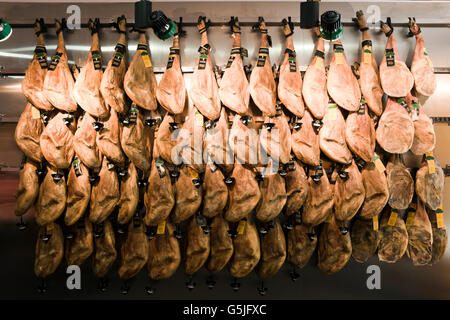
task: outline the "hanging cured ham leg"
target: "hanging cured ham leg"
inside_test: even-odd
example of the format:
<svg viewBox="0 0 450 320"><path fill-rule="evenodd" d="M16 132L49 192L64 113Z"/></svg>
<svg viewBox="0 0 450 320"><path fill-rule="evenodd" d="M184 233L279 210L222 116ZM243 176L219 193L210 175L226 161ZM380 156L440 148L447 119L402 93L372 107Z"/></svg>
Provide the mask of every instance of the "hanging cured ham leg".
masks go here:
<svg viewBox="0 0 450 320"><path fill-rule="evenodd" d="M99 20L98 17L95 21L89 20L89 27L92 37L92 43L87 61L77 77L72 94L79 106L94 117L102 119L108 117L109 113L108 107L105 103L100 91L100 87L103 74L102 65L102 59L100 49L98 31L99 33Z"/></svg>
<svg viewBox="0 0 450 320"><path fill-rule="evenodd" d="M257 107L266 115L272 117L276 115L276 87L269 55L269 48L271 45L271 40L263 18L259 16L259 24L252 29L258 29L261 33L261 42L257 62L250 76L250 93L253 100Z"/></svg>
<svg viewBox="0 0 450 320"><path fill-rule="evenodd" d="M416 23L415 18L409 18L409 22L410 34L416 36L416 44L413 59L411 65L411 72L414 78L415 90L420 94L426 96L431 96L435 92L436 88L436 77L434 71L432 62L428 53L425 47L424 40L420 29Z"/></svg>
<svg viewBox="0 0 450 320"><path fill-rule="evenodd" d="M190 96L195 106L202 114L202 115L211 120L216 120L220 115L221 104L220 101L217 83L213 69L212 60L210 53L211 48L208 42L207 31L210 23L206 21L206 17L199 16L197 27L201 37L201 42L199 50L199 58L194 70L191 80Z"/></svg>
<svg viewBox="0 0 450 320"><path fill-rule="evenodd" d="M69 226L74 225L84 214L89 204L91 192L91 185L89 179L89 169L75 157L70 169L67 180L67 195L66 208L64 220L66 225Z"/></svg>
<svg viewBox="0 0 450 320"><path fill-rule="evenodd" d="M345 137L348 147L353 153L366 162L372 161L374 155L374 151L376 143L376 135L374 123L372 119L369 115L365 101L362 101L358 111L349 113L346 120Z"/></svg>
<svg viewBox="0 0 450 320"><path fill-rule="evenodd" d="M376 138L379 145L386 151L390 153L399 154L407 152L412 146L414 138L414 125L409 113L410 109L404 98L395 99L389 98L385 109L378 123L376 131Z"/></svg>
<svg viewBox="0 0 450 320"><path fill-rule="evenodd" d="M310 177L308 178L309 190L304 207L302 217L304 223L311 226L317 226L326 220L330 215L332 211L334 202L333 195L333 188L330 184L327 175L322 173L322 170L316 170L310 173Z"/></svg>
<svg viewBox="0 0 450 320"><path fill-rule="evenodd" d="M243 57L247 57L247 50L241 47L241 33L237 17L231 17L230 24L234 40L228 63L222 77L220 84L219 93L220 99L225 106L231 110L241 115L245 115L248 110L250 96L249 85L243 65Z"/></svg>
<svg viewBox="0 0 450 320"><path fill-rule="evenodd" d="M73 146L75 153L84 165L92 169L101 167L101 154L97 145L97 133L93 126L94 118L87 112L78 119L78 127L75 133L73 141Z"/></svg>
<svg viewBox="0 0 450 320"><path fill-rule="evenodd" d="M76 124L74 120L72 123L67 123L67 114L58 112L53 118L49 120L48 124L43 131L40 138L40 144L42 152L46 160L53 166L59 169L64 169L68 168L74 155L73 140Z"/></svg>
<svg viewBox="0 0 450 320"><path fill-rule="evenodd" d="M408 256L412 261L414 266L421 266L428 265L432 257L432 245L433 241L432 226L425 208L424 203L417 199L416 211L413 217L410 213L409 217L410 221L407 220L406 226L408 234L408 247L406 252Z"/></svg>
<svg viewBox="0 0 450 320"><path fill-rule="evenodd" d="M126 21L125 16L122 16L117 19L117 30L119 33L119 39L115 48L115 51L111 59L108 64L101 80L100 88L101 94L106 104L120 114L125 114L128 110L128 103L124 88L124 78L126 71L127 46L126 33Z"/></svg>
<svg viewBox="0 0 450 320"><path fill-rule="evenodd" d="M400 60L396 44L395 38L393 34L394 30L390 23L390 19L389 17L387 23L382 23L382 30L388 38L385 50L385 54L380 64L380 77L383 90L389 97L405 97L411 90L414 84L414 80L413 76L404 62Z"/></svg>
<svg viewBox="0 0 450 320"><path fill-rule="evenodd" d="M361 172L362 180L364 186L365 192L365 198L360 210L359 217L363 219L370 219L378 215L382 211L386 204L389 198L389 190L387 181L386 176L384 172L384 167L378 167L372 162L368 162L363 168Z"/></svg>
<svg viewBox="0 0 450 320"><path fill-rule="evenodd" d="M40 137L43 130L43 125L40 117L40 113L31 103L27 103L25 109L22 113L17 124L15 131L15 139L16 143L19 148L26 156L32 160L37 162L41 162L44 158L41 150L40 143Z"/></svg>
<svg viewBox="0 0 450 320"><path fill-rule="evenodd" d="M319 132L320 149L325 155L334 161L343 164L351 163L352 155L348 149L345 137L346 127L344 118L340 109L336 104L329 104L327 112L323 120L323 126Z"/></svg>
<svg viewBox="0 0 450 320"><path fill-rule="evenodd" d="M91 124L95 126L99 125L98 130L99 130L96 136L96 141L98 148L101 152L104 155L115 163L121 165L125 162L126 157L122 149L120 138L121 132L121 123L120 125L117 112L111 108L109 117L104 121L98 122L100 123Z"/></svg>
<svg viewBox="0 0 450 320"><path fill-rule="evenodd" d="M351 69L345 56L343 46L340 40L338 40L333 43L334 52L327 75L327 89L330 96L336 103L338 105L344 109L350 111L357 111L360 105L361 91L358 82Z"/></svg>
<svg viewBox="0 0 450 320"><path fill-rule="evenodd" d="M315 31L318 38L316 46L316 50L314 56L305 73L303 81L302 93L306 105L313 116L318 119L322 119L325 115L327 108L328 101L327 84L327 79L324 62L325 55L324 50L324 40L320 35L317 27Z"/></svg>
<svg viewBox="0 0 450 320"><path fill-rule="evenodd" d="M48 70L47 53L44 42L44 34L46 30L43 19L38 20L36 19L34 30L37 37L37 42L32 61L30 62L26 71L24 79L22 82L22 91L28 101L32 103L37 108L43 110L52 110L53 107L43 92L44 81Z"/></svg>
<svg viewBox="0 0 450 320"><path fill-rule="evenodd" d="M284 208L286 216L292 215L299 212L306 200L307 196L309 192L309 186L307 181L307 177L304 169L298 161L293 160L293 170L289 169L287 174L285 178L286 191L287 199L286 204Z"/></svg>
<svg viewBox="0 0 450 320"><path fill-rule="evenodd" d="M357 73L359 76L359 83L362 95L368 106L377 116L380 116L383 111L382 101L383 91L380 84L379 69L372 50L372 42L369 35L369 31L363 11L361 10L356 12L357 19L356 20L362 34L362 49L361 60L357 69Z"/></svg>
<svg viewBox="0 0 450 320"><path fill-rule="evenodd" d="M292 22L283 19L282 23L284 27L283 31L286 38L286 45L285 56L282 64L280 67L280 71L278 87L278 97L285 107L296 116L303 117L305 111L302 94L302 79L299 67L298 66L295 49L293 44L293 40L292 36L294 32L294 26Z"/></svg>
<svg viewBox="0 0 450 320"><path fill-rule="evenodd" d="M320 161L320 155L319 136L318 132L314 127L315 120L312 117L310 112L306 110L302 119L298 122L299 128L294 127L291 134L292 150L297 159L306 164L311 166L315 166L319 165Z"/></svg>
<svg viewBox="0 0 450 320"><path fill-rule="evenodd" d="M56 33L58 38L58 42L55 55L53 56L46 75L45 77L43 90L46 98L54 107L62 111L69 112L75 112L77 109L77 104L73 98L72 93L74 86L74 80L68 65L68 59L63 36L63 26L60 21L56 21Z"/></svg>
<svg viewBox="0 0 450 320"><path fill-rule="evenodd" d="M179 114L183 112L187 101L187 97L184 79L181 67L180 56L179 37L183 35L180 31L180 25L178 25L173 40L173 44L170 50L169 58L166 69L161 79L157 88L156 95L158 101L164 109L173 114Z"/></svg>
<svg viewBox="0 0 450 320"><path fill-rule="evenodd" d="M278 163L286 164L290 161L291 157L291 133L289 124L287 118L281 110L279 117L277 116L271 118L267 117L260 132L260 144L269 157Z"/></svg>
<svg viewBox="0 0 450 320"><path fill-rule="evenodd" d="M19 175L19 183L18 188L15 194L16 201L15 214L17 216L21 216L25 214L32 207L36 200L38 196L39 192L39 178L37 174L38 166L37 164L30 160L26 159L21 168Z"/></svg>
<svg viewBox="0 0 450 320"><path fill-rule="evenodd" d="M40 227L35 250L34 272L38 278L45 278L55 272L61 262L64 252L64 238L62 229L59 224L55 223L48 224L50 225Z"/></svg>
<svg viewBox="0 0 450 320"><path fill-rule="evenodd" d="M436 139L434 128L432 120L428 117L420 104L419 100L410 93L406 97L406 102L410 107L412 111L412 118L414 126L414 137L412 145L410 151L416 155L420 156L426 153L433 151L435 147Z"/></svg>
<svg viewBox="0 0 450 320"><path fill-rule="evenodd" d="M135 104L144 109L151 110L157 110L156 91L157 85L156 78L153 71L153 67L150 59L149 50L146 34L144 30L139 30L139 41L135 55L125 75L124 82L125 93L128 95Z"/></svg>
<svg viewBox="0 0 450 320"><path fill-rule="evenodd" d="M387 179L389 191L389 199L388 203L391 208L399 210L403 210L407 209L412 200L414 193L414 182L408 169L405 167L402 155L393 155L391 160L388 163L386 167Z"/></svg>

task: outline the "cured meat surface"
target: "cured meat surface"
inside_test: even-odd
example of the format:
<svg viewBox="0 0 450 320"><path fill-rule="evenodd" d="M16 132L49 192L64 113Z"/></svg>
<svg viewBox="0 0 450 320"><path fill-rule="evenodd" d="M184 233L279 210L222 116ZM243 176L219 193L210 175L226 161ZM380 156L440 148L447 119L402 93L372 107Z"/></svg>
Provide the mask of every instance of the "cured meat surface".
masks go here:
<svg viewBox="0 0 450 320"><path fill-rule="evenodd" d="M48 111L53 109L53 107L47 98L43 91L44 83L48 68L47 53L44 42L44 36L45 28L43 19L35 21L34 30L37 37L37 42L32 59L27 68L22 84L22 91L27 100L37 108Z"/></svg>
<svg viewBox="0 0 450 320"><path fill-rule="evenodd" d="M411 90L414 84L414 78L410 71L404 62L400 60L392 27L385 23L382 23L382 30L388 38L385 49L385 53L380 64L380 79L383 90L389 97L405 97Z"/></svg>
<svg viewBox="0 0 450 320"><path fill-rule="evenodd" d="M180 33L178 27L175 34L174 34L172 47L170 49L169 60L165 71L157 87L156 96L158 101L164 109L173 114L178 114L182 113L187 102L187 96L183 74L181 69L179 41Z"/></svg>
<svg viewBox="0 0 450 320"><path fill-rule="evenodd" d="M171 215L173 223L179 223L189 218L195 214L200 207L202 200L202 187L199 183L198 178L198 173L194 170L184 165L180 169L180 173L175 184L175 207Z"/></svg>
<svg viewBox="0 0 450 320"><path fill-rule="evenodd" d="M42 182L39 187L39 195L35 206L36 212L35 217L38 224L42 226L50 223L59 218L64 211L66 204L67 190L65 178L61 171L59 171L53 167L47 165L47 172Z"/></svg>
<svg viewBox="0 0 450 320"><path fill-rule="evenodd" d="M346 136L346 124L340 109L334 104L330 104L326 113L323 119L323 126L319 132L319 142L321 151L328 157L334 161L343 164L349 164L353 158L347 147L345 136Z"/></svg>
<svg viewBox="0 0 450 320"><path fill-rule="evenodd" d="M350 111L357 111L359 107L361 95L359 84L348 63L344 53L344 49L340 40L334 41L334 52L327 75L327 89L330 96L334 101L338 105L344 109Z"/></svg>
<svg viewBox="0 0 450 320"><path fill-rule="evenodd" d="M179 132L176 130L179 129L179 125L176 121L176 117L168 113L167 112L163 119L155 136L155 151L165 162L169 163L173 163L172 155L172 151L177 144L177 139Z"/></svg>
<svg viewBox="0 0 450 320"><path fill-rule="evenodd" d="M300 129L293 129L291 135L292 147L292 151L298 160L306 164L311 166L315 166L319 165L320 159L320 151L319 136L318 131L314 130L313 123L314 121L309 111L306 110L302 119L299 121L300 125Z"/></svg>
<svg viewBox="0 0 450 320"><path fill-rule="evenodd" d="M91 185L89 179L89 169L78 159L74 159L69 172L67 180L67 193L66 208L64 220L66 225L70 226L76 223L84 214L89 204L91 192Z"/></svg>
<svg viewBox="0 0 450 320"><path fill-rule="evenodd" d="M36 162L40 162L43 160L43 156L40 145L40 136L43 130L43 126L40 117L39 111L35 107L28 103L25 108L20 117L15 130L15 139L16 143L19 148L27 157Z"/></svg>
<svg viewBox="0 0 450 320"><path fill-rule="evenodd" d="M65 123L66 114L58 112L54 117L50 119L47 125L44 129L40 137L40 144L43 155L49 164L59 169L65 169L69 167L74 156L73 139L76 126L75 120L67 126Z"/></svg>
<svg viewBox="0 0 450 320"><path fill-rule="evenodd" d="M430 264L433 265L440 261L444 255L446 251L448 242L448 236L445 224L438 225L437 220L438 214L444 214L441 212L427 210L428 216L430 221L432 225L433 238L432 247L432 256Z"/></svg>
<svg viewBox="0 0 450 320"><path fill-rule="evenodd" d="M284 263L286 258L286 241L284 233L280 223L278 219L275 218L273 227L264 235L260 238L261 244L261 257L257 269L257 273L258 277L262 279L266 279L276 274L280 269Z"/></svg>
<svg viewBox="0 0 450 320"><path fill-rule="evenodd" d="M73 148L76 155L81 161L85 165L89 168L93 169L101 167L101 154L99 149L97 145L97 133L94 128L93 124L96 120L87 112L83 115L78 118L77 129L75 132L73 140Z"/></svg>
<svg viewBox="0 0 450 320"><path fill-rule="evenodd" d="M378 257L380 261L390 263L394 263L401 259L405 253L408 245L408 235L405 223L401 216L399 216L395 219L392 219L393 223L390 224L388 223L392 213L388 205L383 212L380 219L380 233L379 231L380 240L378 248Z"/></svg>
<svg viewBox="0 0 450 320"><path fill-rule="evenodd" d="M360 263L364 263L368 261L369 258L375 255L380 239L378 230L374 230L373 221L369 220L355 219L352 224L351 233L350 231L352 250L352 256L354 260Z"/></svg>
<svg viewBox="0 0 450 320"><path fill-rule="evenodd" d="M92 223L99 224L106 220L118 203L120 195L119 183L115 167L104 157L102 162L102 166L98 175L96 182L92 185L89 218Z"/></svg>
<svg viewBox="0 0 450 320"><path fill-rule="evenodd" d="M383 93L380 82L379 69L372 50L372 42L370 39L369 32L363 10L356 11L357 21L360 29L362 29L362 48L361 61L355 70L359 76L359 83L362 95L368 106L377 116L380 116L383 111L382 99Z"/></svg>
<svg viewBox="0 0 450 320"><path fill-rule="evenodd" d="M286 204L284 208L286 215L290 215L298 213L304 204L306 200L307 196L309 192L309 185L307 181L307 177L303 168L298 161L294 160L294 171L289 171L285 177L285 182L287 199Z"/></svg>
<svg viewBox="0 0 450 320"><path fill-rule="evenodd" d="M111 267L115 261L117 257L117 252L115 246L115 237L113 228L111 223L109 220L105 220L103 228L103 231L99 237L94 238L94 245L95 251L92 257L92 269L94 273L97 277L101 278L105 277Z"/></svg>
<svg viewBox="0 0 450 320"><path fill-rule="evenodd" d="M410 173L405 166L400 156L394 155L392 160L387 164L386 169L387 179L389 191L389 198L388 202L390 207L395 208L393 209L403 210L407 209L412 200L414 192L414 182L412 178Z"/></svg>
<svg viewBox="0 0 450 320"><path fill-rule="evenodd" d="M64 252L64 239L61 227L56 223L52 223L48 225L40 227L35 250L34 272L37 277L43 279L54 273L61 262ZM45 243L42 238L45 236L50 238Z"/></svg>
<svg viewBox="0 0 450 320"><path fill-rule="evenodd" d="M201 42L199 50L199 58L191 78L191 84L189 94L195 107L202 113L202 115L211 120L219 119L221 106L219 95L219 91L213 68L212 59L210 53L211 48L208 42L206 17L199 16L197 27L201 35Z"/></svg>
<svg viewBox="0 0 450 320"><path fill-rule="evenodd" d="M387 181L386 176L384 172L380 172L373 162L368 162L363 168L361 172L362 180L364 186L365 194L365 198L360 210L359 217L363 219L370 219L375 216L376 216L382 211L386 204L389 198L389 190Z"/></svg>
<svg viewBox="0 0 450 320"><path fill-rule="evenodd" d="M149 277L154 280L161 280L170 278L175 273L179 266L181 261L181 255L178 241L173 234L175 229L173 225L167 222L163 234L157 234L149 243L149 257L147 266Z"/></svg>
<svg viewBox="0 0 450 320"><path fill-rule="evenodd" d="M121 248L121 259L118 273L120 278L126 280L131 278L138 274L148 261L149 249L149 245L145 231L144 224L140 221L131 221L129 225L126 239Z"/></svg>
<svg viewBox="0 0 450 320"><path fill-rule="evenodd" d="M259 147L259 137L258 132L253 120L246 120L248 118L235 115L229 137L229 144L231 149L236 157L236 161L250 165L255 165L258 163Z"/></svg>
<svg viewBox="0 0 450 320"><path fill-rule="evenodd" d="M102 154L115 163L122 165L125 161L125 155L122 149L121 144L120 137L121 125L120 125L117 113L114 109L111 108L109 118L99 122L104 126L98 131L96 141L98 147Z"/></svg>
<svg viewBox="0 0 450 320"><path fill-rule="evenodd" d="M99 118L106 118L109 114L109 109L104 100L101 94L100 89L103 74L102 65L102 59L100 49L98 32L99 22L97 18L94 23L91 19L88 24L92 37L92 42L88 58L84 66L78 75L72 92L72 96L80 107L93 116Z"/></svg>
<svg viewBox="0 0 450 320"><path fill-rule="evenodd" d="M76 265L80 266L92 253L94 249L93 236L92 223L87 219L82 219L75 225L70 228L73 238L66 241L65 250L65 254L66 260L68 265Z"/></svg>
<svg viewBox="0 0 450 320"><path fill-rule="evenodd" d="M249 89L252 98L257 107L266 115L272 117L276 115L276 87L269 55L269 48L271 45L271 41L267 33L267 29L263 18L259 16L259 29L261 33L261 41L257 63L252 72L250 78L250 85Z"/></svg>
<svg viewBox="0 0 450 320"><path fill-rule="evenodd" d="M243 59L245 49L241 47L241 37L239 23L237 17L233 17L231 21L230 20L234 40L228 64L224 72L220 83L219 96L222 103L231 110L241 115L245 115L248 111L250 95L249 84L244 70Z"/></svg>
<svg viewBox="0 0 450 320"><path fill-rule="evenodd" d="M279 175L276 171L270 170L268 166L261 171L260 172L263 178L263 179L259 184L260 188L261 198L256 208L256 217L259 221L266 222L270 221L274 219L278 216L285 205L287 198L284 178Z"/></svg>
<svg viewBox="0 0 450 320"><path fill-rule="evenodd" d="M416 38L416 44L412 61L411 66L411 72L414 78L414 82L415 90L420 94L426 96L431 96L435 92L436 88L436 77L434 71L433 65L429 55L425 47L424 40L420 29L416 23L415 18L409 18L409 27L410 31Z"/></svg>
<svg viewBox="0 0 450 320"><path fill-rule="evenodd" d="M408 104L412 110L414 118L414 113L417 117L417 119L413 118L414 130L414 138L410 150L413 153L420 156L426 153L433 151L435 147L436 139L433 122L426 114L423 109L420 103L416 97L409 93L406 99Z"/></svg>
<svg viewBox="0 0 450 320"><path fill-rule="evenodd" d="M72 93L74 86L74 79L68 65L68 59L64 41L63 33L61 23L56 20L56 32L58 40L56 51L56 53L53 57L44 80L43 93L46 99L50 102L53 107L66 112L75 112L77 109L77 104L73 98Z"/></svg>
<svg viewBox="0 0 450 320"><path fill-rule="evenodd" d="M362 104L357 112L350 112L346 120L345 137L348 147L353 153L366 162L371 162L374 156L374 151L376 143L376 135L374 123L372 119L369 115L365 104Z"/></svg>
<svg viewBox="0 0 450 320"><path fill-rule="evenodd" d="M284 34L286 38L286 47L284 59L280 67L278 87L277 90L279 99L290 112L299 117L303 117L305 110L302 94L302 79L296 56L295 48L294 48L292 36L294 31L294 27L293 23L289 23L285 18L282 22Z"/></svg>
<svg viewBox="0 0 450 320"><path fill-rule="evenodd" d="M227 203L228 197L228 189L224 181L224 176L221 170L220 170L213 164L211 164L206 166L203 185L204 185L203 204L203 208L202 212L205 217L210 218L214 217L222 213Z"/></svg>
<svg viewBox="0 0 450 320"><path fill-rule="evenodd" d="M239 278L247 276L257 265L261 256L259 235L252 217L248 215L245 225L245 227L242 234L238 234L233 241L234 251L232 258L229 264L229 270L232 277Z"/></svg>
<svg viewBox="0 0 450 320"><path fill-rule="evenodd" d="M337 177L335 185L334 200L335 218L340 221L349 221L355 216L365 199L365 191L361 175L353 159L351 165L337 175ZM347 176L349 178L341 177L341 175Z"/></svg>
<svg viewBox="0 0 450 320"><path fill-rule="evenodd" d="M434 173L430 173L430 169L427 165L427 162L423 161L420 169L416 173L416 180L415 189L416 193L419 198L426 206L432 210L437 210L444 200L444 179L445 177L444 172L437 160L429 160L430 162L434 162ZM433 165L432 163L429 165Z"/></svg>
<svg viewBox="0 0 450 320"><path fill-rule="evenodd" d="M378 122L378 125L376 131L376 138L378 143L386 152L399 154L407 152L412 146L414 138L414 125L411 118L405 108L409 107L404 99L399 99L395 100L389 97L386 108ZM401 102L404 106L400 105Z"/></svg>
<svg viewBox="0 0 450 320"><path fill-rule="evenodd" d="M106 105L110 107L120 114L126 114L128 110L128 103L124 88L124 79L126 71L127 46L126 33L126 21L125 16L120 16L117 21L117 25L119 30L119 38L112 57L109 61L101 80L100 89L101 93Z"/></svg>
<svg viewBox="0 0 450 320"><path fill-rule="evenodd" d="M309 190L307 198L304 207L302 215L303 222L308 225L315 226L319 225L327 219L332 212L334 200L333 195L333 189L329 182L327 175L323 174L322 176L314 177L317 181L313 180L312 174L310 172L310 176L308 179Z"/></svg>
<svg viewBox="0 0 450 320"><path fill-rule="evenodd" d="M186 248L185 267L185 271L187 275L192 275L198 271L206 262L209 256L210 250L210 234L203 231L202 227L197 224L195 215L193 216L190 221L188 226Z"/></svg>
<svg viewBox="0 0 450 320"><path fill-rule="evenodd" d="M350 233L342 234L339 227L339 226L332 214L331 220L323 225L319 236L317 254L318 261L317 264L318 268L323 272L327 274L332 274L342 269L347 263L351 256L352 252Z"/></svg>
<svg viewBox="0 0 450 320"><path fill-rule="evenodd" d="M295 224L294 229L290 230L287 235L287 261L294 265L296 267L301 269L306 266L313 254L316 248L317 242L317 237L314 233L313 228L302 224Z"/></svg>
<svg viewBox="0 0 450 320"><path fill-rule="evenodd" d="M228 233L229 226L227 222L223 217L222 214L217 214L213 219L211 224L210 247L210 255L206 267L210 273L215 273L221 271L227 264L231 258L234 250L233 245L233 241Z"/></svg>
<svg viewBox="0 0 450 320"><path fill-rule="evenodd" d="M151 164L151 158L153 145L154 129L145 124L144 119L144 110L136 108L137 114L136 122L126 125L124 125L121 134L121 145L124 152L135 166L146 174L149 172Z"/></svg>
<svg viewBox="0 0 450 320"><path fill-rule="evenodd" d="M282 164L286 164L290 161L291 157L291 133L287 117L281 112L281 115L270 118L268 116L265 120L263 127L260 132L260 145L271 159Z"/></svg>
<svg viewBox="0 0 450 320"><path fill-rule="evenodd" d="M118 210L117 219L118 223L123 224L127 224L135 213L138 205L139 198L138 175L135 165L129 162L126 176L121 178L120 185L120 197L117 204Z"/></svg>
<svg viewBox="0 0 450 320"><path fill-rule="evenodd" d="M224 215L225 219L231 222L236 222L247 216L256 206L259 202L261 197L261 193L257 182L255 178L255 175L252 170L235 161L235 166L232 173L231 178L234 178L234 183L229 192L229 200L228 207Z"/></svg>
<svg viewBox="0 0 450 320"><path fill-rule="evenodd" d="M146 36L145 31L139 29L139 38L137 50L124 77L124 88L127 95L135 104L144 109L151 110L157 110L157 105L156 95L157 83L156 78L153 71L153 67L150 58L147 39Z"/></svg>
<svg viewBox="0 0 450 320"><path fill-rule="evenodd" d="M14 210L16 216L21 216L27 213L29 209L33 206L38 196L39 192L39 178L37 174L36 170L38 170L38 165L34 162L32 160L26 159L22 166L20 170L19 177L19 182L17 190L15 194L16 201L15 212Z"/></svg>
<svg viewBox="0 0 450 320"><path fill-rule="evenodd" d="M146 213L144 221L147 226L153 226L166 220L170 214L174 206L175 202L174 186L172 185L169 172L163 161L158 158L154 158L152 162L152 167L151 167L147 190L144 196L144 201L146 208Z"/></svg>
<svg viewBox="0 0 450 320"><path fill-rule="evenodd" d="M433 243L432 227L423 203L418 199L415 213L411 223L407 224L408 240L408 247L406 252L408 256L412 261L414 266L419 266L428 265L432 257L432 241Z"/></svg>
<svg viewBox="0 0 450 320"><path fill-rule="evenodd" d="M315 31L318 37L315 54L304 75L302 91L303 97L306 105L313 116L318 119L322 119L326 113L328 101L327 84L327 78L325 70L324 59L325 55L324 50L324 40L320 35L318 28L316 28Z"/></svg>

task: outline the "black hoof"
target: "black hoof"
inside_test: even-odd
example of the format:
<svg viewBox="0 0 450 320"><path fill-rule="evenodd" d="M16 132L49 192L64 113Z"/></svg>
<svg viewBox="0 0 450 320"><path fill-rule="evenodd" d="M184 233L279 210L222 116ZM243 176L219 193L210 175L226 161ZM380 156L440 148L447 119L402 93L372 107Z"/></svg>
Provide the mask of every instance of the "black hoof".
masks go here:
<svg viewBox="0 0 450 320"><path fill-rule="evenodd" d="M72 232L68 232L67 234L66 232L65 238L69 240L72 239L73 239L74 235Z"/></svg>
<svg viewBox="0 0 450 320"><path fill-rule="evenodd" d="M105 292L106 292L109 285L109 284L108 280L104 279L100 279L98 286L99 291L104 293Z"/></svg>
<svg viewBox="0 0 450 320"><path fill-rule="evenodd" d="M206 282L207 285L209 289L213 289L215 287L216 283L216 281L211 277L209 277Z"/></svg>
<svg viewBox="0 0 450 320"><path fill-rule="evenodd" d="M21 216L20 219L20 223L19 221L16 225L19 231L23 231L27 229L27 224L23 222L23 218Z"/></svg>
<svg viewBox="0 0 450 320"><path fill-rule="evenodd" d="M294 270L295 271L292 271L291 270L290 275L292 282L296 282L299 278L300 277L299 273L298 273Z"/></svg>
<svg viewBox="0 0 450 320"><path fill-rule="evenodd" d="M38 289L37 287L39 293L41 294L45 294L48 290L47 285L44 279L43 280L42 278L41 283L38 287Z"/></svg>
<svg viewBox="0 0 450 320"><path fill-rule="evenodd" d="M146 286L145 290L148 296L149 295L153 295L155 292L155 288L148 286Z"/></svg>
<svg viewBox="0 0 450 320"><path fill-rule="evenodd" d="M266 292L267 292L267 288L258 288L258 292L261 296L265 296Z"/></svg>
<svg viewBox="0 0 450 320"><path fill-rule="evenodd" d="M339 229L342 235L346 235L348 232L349 231L347 227L340 227Z"/></svg>
<svg viewBox="0 0 450 320"><path fill-rule="evenodd" d="M50 240L51 236L50 234L43 234L42 233L41 238L44 243L46 243Z"/></svg>
<svg viewBox="0 0 450 320"><path fill-rule="evenodd" d="M232 284L231 285L231 286L234 292L236 292L240 290L240 283L234 283Z"/></svg>
<svg viewBox="0 0 450 320"><path fill-rule="evenodd" d="M191 291L195 288L196 284L191 278L187 283L186 281L186 288L190 291Z"/></svg>
<svg viewBox="0 0 450 320"><path fill-rule="evenodd" d="M125 284L125 286L124 284L121 288L121 292L123 295L127 295L129 293L130 289L130 287L129 286Z"/></svg>

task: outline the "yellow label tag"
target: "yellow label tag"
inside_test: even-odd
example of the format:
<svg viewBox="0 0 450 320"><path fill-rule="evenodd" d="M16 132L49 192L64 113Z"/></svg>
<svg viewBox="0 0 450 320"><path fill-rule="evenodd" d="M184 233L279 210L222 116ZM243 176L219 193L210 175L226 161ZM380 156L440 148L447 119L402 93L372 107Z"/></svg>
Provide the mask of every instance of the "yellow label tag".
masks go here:
<svg viewBox="0 0 450 320"><path fill-rule="evenodd" d="M198 179L199 176L198 175L197 171L196 171L190 167L187 167L187 169L192 179Z"/></svg>
<svg viewBox="0 0 450 320"><path fill-rule="evenodd" d="M315 68L320 70L324 68L324 59L320 57L318 57L317 56L316 61L314 65Z"/></svg>
<svg viewBox="0 0 450 320"><path fill-rule="evenodd" d="M335 63L338 65L343 64L343 53L335 53Z"/></svg>
<svg viewBox="0 0 450 320"><path fill-rule="evenodd" d="M146 68L148 68L152 67L152 65L148 52L145 50L140 50L141 57L143 61Z"/></svg>
<svg viewBox="0 0 450 320"><path fill-rule="evenodd" d="M54 228L54 223L52 222L53 223L49 223L46 227L46 232L51 232Z"/></svg>
<svg viewBox="0 0 450 320"><path fill-rule="evenodd" d="M202 114L198 111L196 111L195 114L195 122L198 127L202 127L204 122L204 119Z"/></svg>
<svg viewBox="0 0 450 320"><path fill-rule="evenodd" d="M396 212L392 211L391 212L388 222L388 225L391 226L395 226L397 220L398 214Z"/></svg>
<svg viewBox="0 0 450 320"><path fill-rule="evenodd" d="M433 152L430 152L425 154L428 166L428 170L429 174L434 174L436 172L435 165L435 161L434 157Z"/></svg>
<svg viewBox="0 0 450 320"><path fill-rule="evenodd" d="M245 220L241 220L238 225L237 230L237 232L240 236L241 235L244 233L246 225L246 221Z"/></svg>
<svg viewBox="0 0 450 320"><path fill-rule="evenodd" d="M374 157L373 161L377 169L380 173L383 173L385 171L385 167L380 158L376 153L374 153Z"/></svg>
<svg viewBox="0 0 450 320"><path fill-rule="evenodd" d="M408 212L408 214L406 222L406 226L409 227L413 225L414 220L416 212L417 211L412 211Z"/></svg>
<svg viewBox="0 0 450 320"><path fill-rule="evenodd" d="M378 216L374 216L373 219L373 230L376 231L377 231L379 227Z"/></svg>
<svg viewBox="0 0 450 320"><path fill-rule="evenodd" d="M444 222L443 213L436 213L437 228L439 229L444 228Z"/></svg>
<svg viewBox="0 0 450 320"><path fill-rule="evenodd" d="M162 221L164 222L159 223L157 227L157 234L161 235L165 233L166 221Z"/></svg>
<svg viewBox="0 0 450 320"><path fill-rule="evenodd" d="M367 64L371 64L372 62L372 54L367 52L363 52L363 62Z"/></svg>
<svg viewBox="0 0 450 320"><path fill-rule="evenodd" d="M31 109L32 119L40 119L40 113L39 109L38 109L33 105L31 105Z"/></svg>
<svg viewBox="0 0 450 320"><path fill-rule="evenodd" d="M328 119L331 120L336 120L337 118L337 105L335 104L329 104L328 107L328 112L329 116Z"/></svg>

